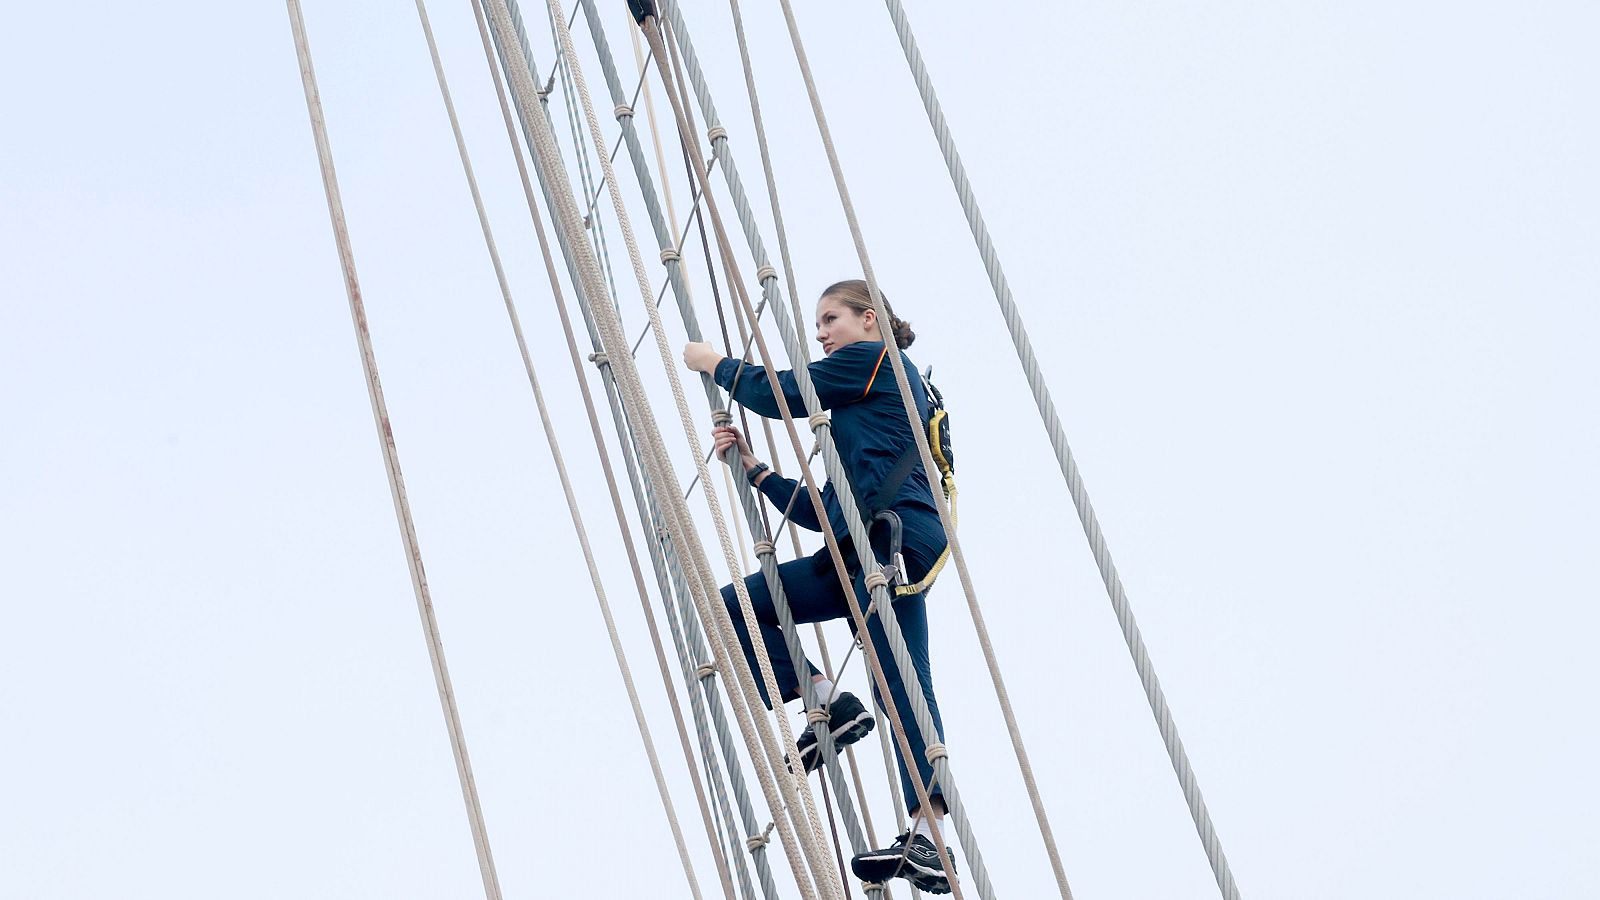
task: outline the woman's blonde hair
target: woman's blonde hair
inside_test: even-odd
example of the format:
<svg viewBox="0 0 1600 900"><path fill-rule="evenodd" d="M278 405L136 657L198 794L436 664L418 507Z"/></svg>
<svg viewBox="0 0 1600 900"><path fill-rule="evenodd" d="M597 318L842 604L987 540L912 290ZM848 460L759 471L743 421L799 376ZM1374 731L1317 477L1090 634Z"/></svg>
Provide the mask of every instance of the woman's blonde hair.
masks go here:
<svg viewBox="0 0 1600 900"><path fill-rule="evenodd" d="M852 279L838 282L826 288L821 295L822 299L833 298L843 305L856 311L858 315L867 310L875 310L868 283L861 279ZM886 296L880 291L885 309L889 315L890 332L893 336L897 346L902 349L908 348L915 340L915 333L908 322L896 316Z"/></svg>

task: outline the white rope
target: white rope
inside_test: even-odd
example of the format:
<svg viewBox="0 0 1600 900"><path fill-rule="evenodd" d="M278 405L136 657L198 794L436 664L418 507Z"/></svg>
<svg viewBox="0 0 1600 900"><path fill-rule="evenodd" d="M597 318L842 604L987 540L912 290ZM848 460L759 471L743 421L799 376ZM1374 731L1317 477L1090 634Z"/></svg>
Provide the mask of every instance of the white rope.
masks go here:
<svg viewBox="0 0 1600 900"><path fill-rule="evenodd" d="M462 726L430 594L370 335L347 227L299 0L286 0L324 188L374 415L411 578L469 821L486 898L496 900L502 897Z"/></svg>

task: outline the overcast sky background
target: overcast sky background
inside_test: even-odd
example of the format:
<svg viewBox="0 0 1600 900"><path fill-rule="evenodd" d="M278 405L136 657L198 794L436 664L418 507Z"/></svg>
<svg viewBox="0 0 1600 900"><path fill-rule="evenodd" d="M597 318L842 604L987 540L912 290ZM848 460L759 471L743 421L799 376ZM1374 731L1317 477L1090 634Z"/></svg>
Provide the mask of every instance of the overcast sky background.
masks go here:
<svg viewBox="0 0 1600 900"><path fill-rule="evenodd" d="M997 3L910 3L910 13L1244 897L1573 898L1600 896L1594 703L1600 438L1600 121L1600 10L1587 3ZM284 8L280 4L16 5L0 38L0 572L0 898L471 898L482 893L361 374ZM309 2L306 16L374 341L505 896L687 896L488 262L412 4ZM1078 898L1215 897L1215 887L888 22L877 3L799 3L804 33L879 276L954 410L964 546ZM716 883L467 2L431 7L447 70L548 399L707 897ZM934 671L955 769L999 897L1042 898L1054 890L957 582L932 593ZM859 272L775 3L745 4L802 299ZM777 254L727 5L687 3L685 13L773 255ZM645 320L613 222L607 218L624 319L635 333ZM575 33L609 141L616 133L586 28ZM608 38L633 72L622 3L606 1ZM554 61L542 6L524 2L541 67ZM702 322L715 322L697 248L689 257ZM879 838L890 834L884 776L871 766ZM647 341L640 365L664 405L662 364ZM693 469L680 427L659 405L683 474ZM687 207L682 168L672 169L679 214ZM866 693L858 656L844 684Z"/></svg>

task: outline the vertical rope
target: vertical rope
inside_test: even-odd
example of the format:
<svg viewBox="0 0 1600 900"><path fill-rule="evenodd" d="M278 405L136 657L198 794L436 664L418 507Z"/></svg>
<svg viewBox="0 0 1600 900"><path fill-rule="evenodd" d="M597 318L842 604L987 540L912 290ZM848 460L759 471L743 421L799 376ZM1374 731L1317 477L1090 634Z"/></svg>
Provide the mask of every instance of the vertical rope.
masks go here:
<svg viewBox="0 0 1600 900"><path fill-rule="evenodd" d="M1168 754L1223 898L1238 900L1239 892L1144 642L1076 463L1007 280L905 12L900 0L886 0L886 6L989 279L996 299L1082 525Z"/></svg>
<svg viewBox="0 0 1600 900"><path fill-rule="evenodd" d="M502 896L458 710L428 585L368 326L306 33L299 0L286 1L325 192L371 403L420 616L466 808L487 900L499 900Z"/></svg>
<svg viewBox="0 0 1600 900"><path fill-rule="evenodd" d="M736 39L751 107L753 122L774 221L779 251L793 312L796 322L805 322L805 316L799 305L796 279L779 200L774 169L772 163L749 51L739 4L735 1L730 3ZM808 352L803 358L805 363L810 363ZM801 347L808 350L807 344L802 343Z"/></svg>

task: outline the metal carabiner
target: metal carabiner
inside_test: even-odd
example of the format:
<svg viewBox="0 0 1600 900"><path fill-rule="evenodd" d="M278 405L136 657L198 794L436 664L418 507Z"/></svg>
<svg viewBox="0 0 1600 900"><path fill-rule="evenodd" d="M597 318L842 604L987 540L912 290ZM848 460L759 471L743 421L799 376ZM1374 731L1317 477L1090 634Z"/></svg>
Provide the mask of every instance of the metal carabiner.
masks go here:
<svg viewBox="0 0 1600 900"><path fill-rule="evenodd" d="M889 533L888 555L890 562L882 568L890 587L906 583L907 575L905 563L902 552L903 524L898 514L891 510L885 510L876 514L873 519L874 526L879 520L888 523Z"/></svg>

